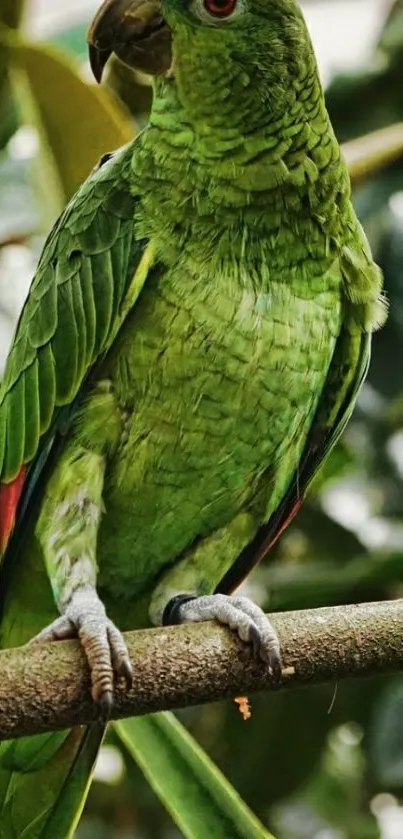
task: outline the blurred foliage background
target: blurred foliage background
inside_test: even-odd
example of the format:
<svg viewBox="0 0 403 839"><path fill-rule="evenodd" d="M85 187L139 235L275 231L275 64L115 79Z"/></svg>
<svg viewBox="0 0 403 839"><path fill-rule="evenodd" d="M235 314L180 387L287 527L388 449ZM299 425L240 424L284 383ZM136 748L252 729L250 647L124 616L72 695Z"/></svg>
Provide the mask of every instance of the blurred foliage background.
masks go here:
<svg viewBox="0 0 403 839"><path fill-rule="evenodd" d="M305 7L320 58L330 114L342 142L395 124L392 154L388 154L391 134L380 135L392 164L366 168L354 185L355 204L384 275L391 308L387 326L375 337L372 367L351 424L318 479L303 510L274 551L243 588L267 609L286 610L402 596L403 582L403 0L306 0ZM403 830L403 678L394 676L253 698L251 720L243 722L234 705L227 702L182 712L181 719L278 839L402 839ZM146 120L151 98L148 82L115 63L103 88L92 85L86 61L85 30L97 0L70 1L66 10L55 11L52 0L0 0L0 376L10 339L45 236L55 217L103 152L125 143ZM110 735L101 755L77 839L176 839L181 836L115 735Z"/></svg>

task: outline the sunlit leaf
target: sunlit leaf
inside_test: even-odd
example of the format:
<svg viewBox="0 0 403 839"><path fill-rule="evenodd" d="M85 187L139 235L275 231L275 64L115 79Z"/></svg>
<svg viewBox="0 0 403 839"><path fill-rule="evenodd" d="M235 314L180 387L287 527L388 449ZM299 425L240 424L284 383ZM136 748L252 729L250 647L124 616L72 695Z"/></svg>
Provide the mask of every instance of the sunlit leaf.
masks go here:
<svg viewBox="0 0 403 839"><path fill-rule="evenodd" d="M13 64L24 73L33 100L39 132L46 142L55 162L65 197L69 198L87 176L104 152L115 149L132 139L135 129L132 120L122 105L115 100L109 91L84 82L73 63L53 48L30 44L16 40L9 43Z"/></svg>

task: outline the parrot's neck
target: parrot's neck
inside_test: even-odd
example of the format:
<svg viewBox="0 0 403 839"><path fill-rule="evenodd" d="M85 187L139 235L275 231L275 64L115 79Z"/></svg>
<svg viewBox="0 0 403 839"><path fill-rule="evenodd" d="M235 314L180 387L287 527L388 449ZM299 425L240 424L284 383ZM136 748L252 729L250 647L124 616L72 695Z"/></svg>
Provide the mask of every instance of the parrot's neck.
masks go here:
<svg viewBox="0 0 403 839"><path fill-rule="evenodd" d="M139 230L142 235L151 236L155 229L166 232L166 248L170 239L183 245L197 234L199 240L220 242L229 238L229 230L234 226L240 250L242 237L259 240L270 238L279 250L283 241L285 251L295 249L296 259L306 258L307 250L321 256L329 251L329 242L335 242L351 215L349 178L326 111L323 95L314 64L311 78L305 78L305 84L293 89L282 104L281 116L264 112L258 122L246 132L242 125L216 119L198 118L196 110L188 108L179 95L175 80L157 83L149 126L138 140L133 160L134 191L142 197L143 210Z"/></svg>

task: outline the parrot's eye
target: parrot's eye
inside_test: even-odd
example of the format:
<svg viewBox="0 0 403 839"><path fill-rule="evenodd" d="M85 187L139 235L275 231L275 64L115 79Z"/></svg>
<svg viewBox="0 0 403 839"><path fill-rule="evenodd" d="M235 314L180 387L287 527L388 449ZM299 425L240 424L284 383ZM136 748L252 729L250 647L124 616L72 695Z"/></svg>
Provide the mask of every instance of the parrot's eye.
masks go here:
<svg viewBox="0 0 403 839"><path fill-rule="evenodd" d="M247 0L192 0L191 7L199 19L206 25L215 27L232 19L243 13L246 9Z"/></svg>
<svg viewBox="0 0 403 839"><path fill-rule="evenodd" d="M203 4L206 11L212 16L218 18L225 18L231 16L234 12L237 6L238 0L203 0Z"/></svg>

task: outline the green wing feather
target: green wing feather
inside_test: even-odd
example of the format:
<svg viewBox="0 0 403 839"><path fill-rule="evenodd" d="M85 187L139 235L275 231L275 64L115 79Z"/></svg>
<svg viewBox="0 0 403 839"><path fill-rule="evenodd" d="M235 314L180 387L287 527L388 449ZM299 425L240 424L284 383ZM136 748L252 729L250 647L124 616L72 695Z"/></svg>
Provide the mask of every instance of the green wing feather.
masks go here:
<svg viewBox="0 0 403 839"><path fill-rule="evenodd" d="M50 439L63 418L62 407L72 404L95 363L108 349L141 290L147 275L148 262L141 270L142 260L148 249L136 243L134 236L135 201L130 191L129 177L133 148L131 144L105 160L91 175L67 207L49 236L17 328L0 393L0 484L12 482L25 464L34 464L24 489L28 496L37 480L40 463L47 458ZM103 735L101 725L0 743L0 839L66 839L72 835L85 801L94 763ZM25 592L13 591L14 609L26 608ZM50 591L40 605L46 612ZM3 618L2 636L9 638ZM41 609L37 629L42 626L43 614Z"/></svg>
<svg viewBox="0 0 403 839"><path fill-rule="evenodd" d="M129 177L133 148L131 144L110 157L94 171L69 204L49 236L17 328L13 345L10 352L0 395L0 483L10 483L18 474L22 466L32 461L37 454L43 437L55 421L58 409L73 402L91 368L110 345L116 333L123 310L127 310L127 299L136 270L144 251L134 240L134 224L135 199L130 192Z"/></svg>

